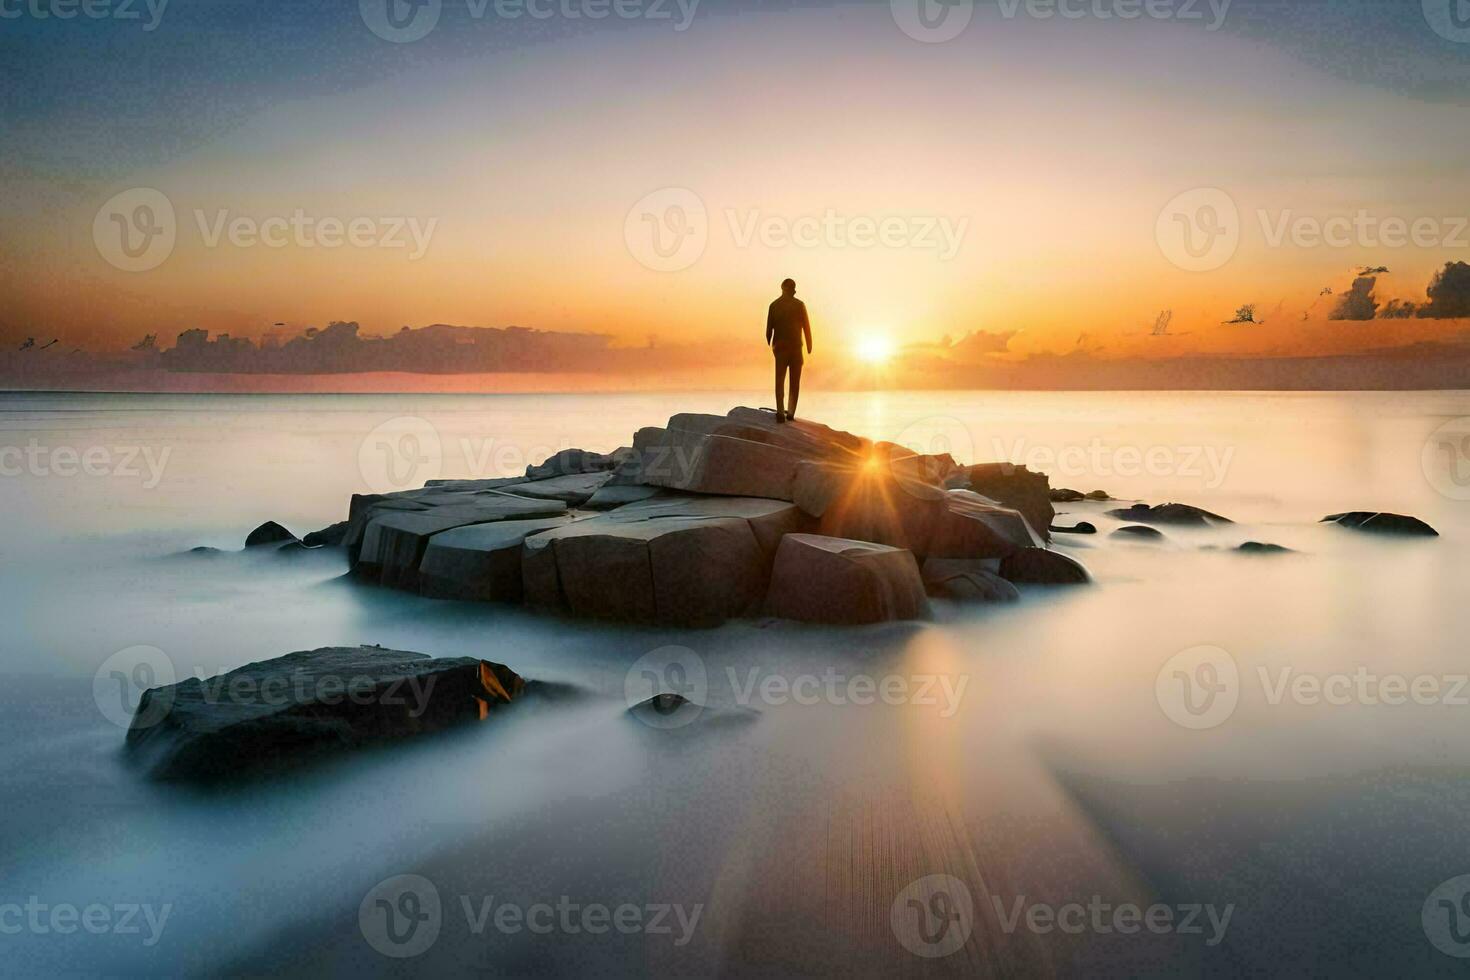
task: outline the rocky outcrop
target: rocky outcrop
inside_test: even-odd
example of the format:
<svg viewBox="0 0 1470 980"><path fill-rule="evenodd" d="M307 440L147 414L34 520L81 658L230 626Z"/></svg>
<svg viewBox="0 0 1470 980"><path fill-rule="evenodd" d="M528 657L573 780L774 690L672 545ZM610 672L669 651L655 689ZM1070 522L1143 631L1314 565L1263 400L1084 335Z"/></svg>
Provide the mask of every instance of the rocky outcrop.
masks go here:
<svg viewBox="0 0 1470 980"><path fill-rule="evenodd" d="M1018 510L1042 539L1046 540L1055 512L1052 503L1048 477L1044 474L1030 472L1026 466L1007 463L988 463L969 466L964 469L971 490L1002 505Z"/></svg>
<svg viewBox="0 0 1470 980"><path fill-rule="evenodd" d="M1267 543L1252 541L1248 541L1239 545L1235 550L1242 553L1262 555L1292 553L1292 549L1272 543Z"/></svg>
<svg viewBox="0 0 1470 980"><path fill-rule="evenodd" d="M540 464L528 466L525 473L527 480L538 481L568 475L613 470L620 460L631 454L632 450L626 447L609 454L597 453L575 448L562 450Z"/></svg>
<svg viewBox="0 0 1470 980"><path fill-rule="evenodd" d="M143 693L125 741L127 754L155 779L219 780L246 771L286 766L317 754L427 733L479 718L523 693L524 681L507 666L473 658L431 658L423 654L372 647L347 647L304 651L248 665L210 679L193 678Z"/></svg>
<svg viewBox="0 0 1470 980"><path fill-rule="evenodd" d="M1438 532L1428 524L1415 517L1383 512L1347 512L1327 516L1322 519L1321 523L1333 523L1341 527L1367 532L1389 535L1412 536L1438 536Z"/></svg>
<svg viewBox="0 0 1470 980"><path fill-rule="evenodd" d="M802 529L809 522L797 507L785 501L735 497L675 496L653 498L527 537L524 544L522 571L526 601L533 606L594 618L704 626L753 611L764 594L772 558L783 535Z"/></svg>
<svg viewBox="0 0 1470 980"><path fill-rule="evenodd" d="M1091 582L1091 576L1081 563L1057 552L1038 548L1027 548L1009 555L1000 562L999 573L1002 577L1014 583L1040 585L1062 585L1085 584Z"/></svg>
<svg viewBox="0 0 1470 980"><path fill-rule="evenodd" d="M294 534L282 525L273 521L267 521L251 531L245 539L245 547L252 547L271 544L281 544L298 540Z"/></svg>
<svg viewBox="0 0 1470 980"><path fill-rule="evenodd" d="M784 536L777 551L765 605L768 614L796 620L825 623L854 624L921 618L929 613L923 582L914 555L906 550L869 542L836 538L824 535L795 533Z"/></svg>
<svg viewBox="0 0 1470 980"><path fill-rule="evenodd" d="M927 591L933 596L975 602L998 602L1013 601L1020 598L1019 590L1013 583L998 574L1000 562L995 560L929 558L921 566L921 576Z"/></svg>
<svg viewBox="0 0 1470 980"><path fill-rule="evenodd" d="M340 521L325 528L310 532L302 539L302 543L308 548L339 546L343 543L350 525L350 521Z"/></svg>
<svg viewBox="0 0 1470 980"><path fill-rule="evenodd" d="M420 594L436 598L519 603L523 600L522 569L522 548L527 536L582 519L570 512L549 517L526 520L512 519L461 526L431 536L419 565L417 579Z"/></svg>
<svg viewBox="0 0 1470 980"><path fill-rule="evenodd" d="M1138 503L1126 508L1108 510L1108 515L1124 520L1146 523L1203 528L1234 523L1229 519L1190 505L1175 503L1168 503L1152 506L1142 503Z"/></svg>

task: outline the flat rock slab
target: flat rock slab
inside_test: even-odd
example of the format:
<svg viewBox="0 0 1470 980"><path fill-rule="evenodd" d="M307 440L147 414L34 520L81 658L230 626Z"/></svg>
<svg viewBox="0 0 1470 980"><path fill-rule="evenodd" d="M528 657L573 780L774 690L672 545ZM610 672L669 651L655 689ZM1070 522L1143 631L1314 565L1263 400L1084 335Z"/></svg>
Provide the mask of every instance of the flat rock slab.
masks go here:
<svg viewBox="0 0 1470 980"><path fill-rule="evenodd" d="M566 512L566 503L554 500L541 500L511 495L500 491L486 491L460 502L435 507L422 511L390 511L373 518L366 527L356 569L362 577L379 580L384 585L409 589L417 589L417 572L429 540L436 534L462 526L505 520L552 516Z"/></svg>
<svg viewBox="0 0 1470 980"><path fill-rule="evenodd" d="M1346 528L1374 533L1411 536L1438 536L1438 531L1420 519L1409 516L1383 512L1347 512L1327 516L1322 519L1321 523L1333 523Z"/></svg>
<svg viewBox="0 0 1470 980"><path fill-rule="evenodd" d="M125 740L126 751L152 778L218 781L246 771L275 768L321 753L427 733L485 717L493 708L522 694L525 682L507 666L473 658L431 658L424 654L373 647L338 647L299 652L242 667L211 679L194 678L144 692Z"/></svg>
<svg viewBox="0 0 1470 980"><path fill-rule="evenodd" d="M752 610L763 595L776 542L786 530L799 528L804 518L797 508L787 502L749 498L656 497L525 538L522 570L526 601L531 605L594 618L687 625L711 625Z"/></svg>
<svg viewBox="0 0 1470 980"><path fill-rule="evenodd" d="M572 506L581 506L610 480L613 474L610 470L566 474L529 482L516 483L503 488L504 492L540 499L560 500Z"/></svg>
<svg viewBox="0 0 1470 980"><path fill-rule="evenodd" d="M526 536L567 524L585 517L568 513L555 516L525 520L505 520L457 527L430 536L418 570L418 583L421 594L436 598L487 601L520 602L523 598L522 575L522 546Z"/></svg>
<svg viewBox="0 0 1470 980"><path fill-rule="evenodd" d="M927 598L917 562L910 551L889 546L822 535L797 533L784 536L777 551L765 608L772 615L809 622L857 624L921 618L929 613Z"/></svg>

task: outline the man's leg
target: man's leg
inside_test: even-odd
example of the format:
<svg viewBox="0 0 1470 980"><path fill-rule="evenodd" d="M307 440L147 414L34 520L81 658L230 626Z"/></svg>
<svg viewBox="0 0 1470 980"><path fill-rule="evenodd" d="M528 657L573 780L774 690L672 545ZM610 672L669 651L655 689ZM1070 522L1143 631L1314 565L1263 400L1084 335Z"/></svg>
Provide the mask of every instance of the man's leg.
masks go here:
<svg viewBox="0 0 1470 980"><path fill-rule="evenodd" d="M799 397L801 376L804 363L800 360L795 360L789 365L790 377L790 391L789 404L790 408L789 417L795 418L796 410Z"/></svg>
<svg viewBox="0 0 1470 980"><path fill-rule="evenodd" d="M787 362L778 352L775 357L775 395L777 419L782 420L784 416L784 392L787 369Z"/></svg>

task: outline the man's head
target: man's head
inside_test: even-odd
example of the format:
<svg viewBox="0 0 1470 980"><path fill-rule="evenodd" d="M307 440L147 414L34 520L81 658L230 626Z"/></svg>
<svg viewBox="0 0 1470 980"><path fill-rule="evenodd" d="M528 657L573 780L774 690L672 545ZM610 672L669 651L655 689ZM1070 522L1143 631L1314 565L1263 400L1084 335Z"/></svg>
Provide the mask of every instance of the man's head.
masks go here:
<svg viewBox="0 0 1470 980"><path fill-rule="evenodd" d="M782 281L781 286L782 294L786 296L791 296L795 294L796 285L793 279L787 278Z"/></svg>

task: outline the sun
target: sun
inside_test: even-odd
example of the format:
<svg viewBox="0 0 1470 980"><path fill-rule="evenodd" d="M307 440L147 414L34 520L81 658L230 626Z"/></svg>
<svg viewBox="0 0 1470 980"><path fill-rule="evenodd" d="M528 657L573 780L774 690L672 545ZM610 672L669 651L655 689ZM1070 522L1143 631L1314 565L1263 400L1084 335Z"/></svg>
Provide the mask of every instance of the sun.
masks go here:
<svg viewBox="0 0 1470 980"><path fill-rule="evenodd" d="M858 340L855 350L855 354L858 360L870 364L881 364L886 362L893 356L894 350L893 342L888 337L878 334L868 334Z"/></svg>

